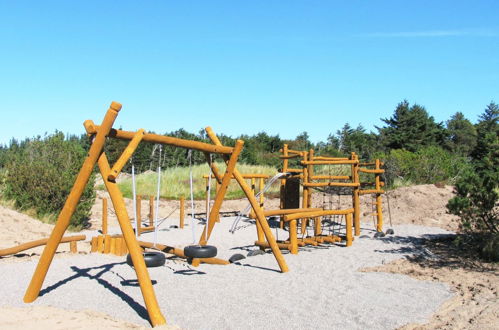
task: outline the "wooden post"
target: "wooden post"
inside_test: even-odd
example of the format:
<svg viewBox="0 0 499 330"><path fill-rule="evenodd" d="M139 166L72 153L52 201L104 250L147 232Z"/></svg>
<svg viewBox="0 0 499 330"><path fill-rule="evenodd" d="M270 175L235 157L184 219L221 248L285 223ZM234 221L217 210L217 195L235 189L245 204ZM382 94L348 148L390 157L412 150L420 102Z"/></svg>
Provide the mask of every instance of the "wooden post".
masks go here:
<svg viewBox="0 0 499 330"><path fill-rule="evenodd" d="M95 237L92 237L91 242L91 252L97 252L98 250L97 241L97 237L93 236Z"/></svg>
<svg viewBox="0 0 499 330"><path fill-rule="evenodd" d="M317 236L321 235L322 233L322 228L321 217L315 217L314 220L315 227L314 230L314 235Z"/></svg>
<svg viewBox="0 0 499 330"><path fill-rule="evenodd" d="M380 193L376 193L376 211L377 219L376 230L379 232L383 231L383 223L382 202L382 198ZM380 192L381 188L380 173L375 173L375 190ZM380 160L376 158L375 163L375 170L380 170Z"/></svg>
<svg viewBox="0 0 499 330"><path fill-rule="evenodd" d="M315 165L312 164L308 165L308 179L310 183L312 178L314 174L314 166ZM307 203L308 201L307 207L310 208L312 207L312 194L313 190L312 189L308 189L308 194ZM314 159L314 149L310 149L309 152L309 160L313 161Z"/></svg>
<svg viewBox="0 0 499 330"><path fill-rule="evenodd" d="M259 184L260 200L260 206L263 210L264 208L264 178L260 178L259 180Z"/></svg>
<svg viewBox="0 0 499 330"><path fill-rule="evenodd" d="M346 216L346 246L348 247L352 245L353 238L352 235L352 213L347 213Z"/></svg>
<svg viewBox="0 0 499 330"><path fill-rule="evenodd" d="M149 225L150 227L154 227L154 196L150 195L152 196L149 196L149 212L148 216L149 220Z"/></svg>
<svg viewBox="0 0 499 330"><path fill-rule="evenodd" d="M115 237L111 237L110 240L110 248L109 253L115 255L116 253L116 244L117 238Z"/></svg>
<svg viewBox="0 0 499 330"><path fill-rule="evenodd" d="M102 253L103 253L104 249L104 235L99 235L97 238L97 252Z"/></svg>
<svg viewBox="0 0 499 330"><path fill-rule="evenodd" d="M75 241L70 241L70 252L73 253L77 253L77 242Z"/></svg>
<svg viewBox="0 0 499 330"><path fill-rule="evenodd" d="M309 183L308 166L306 165L304 166L303 167L303 184L304 182L302 193L302 208L308 208L308 204L309 204L308 200L309 196L309 187L305 185L305 184ZM301 234L305 234L308 221L308 218L305 218L301 219ZM308 152L304 152L303 155L303 160L306 161L308 160Z"/></svg>
<svg viewBox="0 0 499 330"><path fill-rule="evenodd" d="M353 204L354 212L353 216L354 218L355 236L360 236L360 197L359 199L360 193L360 184L358 186L354 187L353 192ZM360 183L359 170L358 157L353 151L351 154L351 160L357 160L357 162L351 165L352 172L351 174L353 183Z"/></svg>
<svg viewBox="0 0 499 330"><path fill-rule="evenodd" d="M297 233L297 220L291 220L289 224L289 233L290 249L290 253L293 254L298 254L298 250Z"/></svg>
<svg viewBox="0 0 499 330"><path fill-rule="evenodd" d="M103 253L105 254L109 254L110 253L111 245L111 237L108 235L104 235L104 249Z"/></svg>
<svg viewBox="0 0 499 330"><path fill-rule="evenodd" d="M97 160L103 149L106 137L111 129L114 122L122 106L116 102L112 102L94 139L87 156L82 166L69 195L59 215L55 226L40 258L24 297L24 302L28 303L34 301L38 296L49 268L59 244L65 232L68 227L73 214L91 175ZM107 177L103 178L106 182Z"/></svg>
<svg viewBox="0 0 499 330"><path fill-rule="evenodd" d="M108 232L108 213L107 202L107 198L104 197L102 200L102 234L106 235Z"/></svg>
<svg viewBox="0 0 499 330"><path fill-rule="evenodd" d="M282 149L281 150L283 154L283 162L282 173L286 173L288 169L288 165L289 161L286 157L288 156L288 145L284 144ZM284 203L285 195L286 179L281 179L280 182L281 183L280 188L280 209L284 208L285 201ZM280 228L284 230L284 221L282 215L280 218Z"/></svg>
<svg viewBox="0 0 499 330"><path fill-rule="evenodd" d="M185 198L186 197L182 196L180 198L180 208L179 212L180 212L179 218L180 218L179 228L183 229L184 228L185 210Z"/></svg>

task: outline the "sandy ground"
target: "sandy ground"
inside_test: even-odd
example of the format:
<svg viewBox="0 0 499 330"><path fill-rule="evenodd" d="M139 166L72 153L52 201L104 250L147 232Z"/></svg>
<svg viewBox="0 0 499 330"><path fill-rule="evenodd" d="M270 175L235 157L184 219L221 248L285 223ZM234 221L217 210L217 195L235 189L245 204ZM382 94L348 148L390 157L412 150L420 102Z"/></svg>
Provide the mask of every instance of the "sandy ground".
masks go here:
<svg viewBox="0 0 499 330"><path fill-rule="evenodd" d="M452 195L451 187L437 188L431 184L397 189L384 198L385 228L394 228L395 235L373 240L370 198L362 198L363 234L371 238L357 238L352 247L330 246L304 248L297 256L285 254L291 272L284 274L277 272L277 264L271 254L249 257L236 264L225 266L202 265L195 268L177 259L168 259L164 267L150 269L159 303L169 323L187 329L322 328L427 329L454 328L493 329L498 327L497 266L488 264L470 265L445 251L426 244L428 238L444 237L457 228L457 219L445 213L445 204ZM22 302L22 297L38 260L41 247L16 256L0 258L0 273L5 284L0 290L0 327L10 329L38 327L55 329L106 328L139 328L148 327L140 290L129 282L135 275L122 258L96 254L88 255L89 243L79 242L79 255L68 254L68 244L62 245L47 276L41 298L27 307ZM0 210L0 249L48 236L52 227L3 206ZM235 253L245 254L254 248L255 226L245 221L233 236L227 232L234 219L222 218L210 241L218 246L220 258L228 258ZM181 246L192 240L190 225L183 230L169 227L178 223L178 201L161 201L159 211L160 218L170 215L158 231L158 242ZM336 205L348 206L351 202L348 196L329 200L317 192L313 206ZM95 235L100 228L102 205L99 198L93 208L92 226L86 235ZM243 210L247 201L226 201L224 211ZM119 231L114 215L109 211L110 231ZM148 201L143 201L142 218L147 223ZM265 203L266 208L277 207L278 201L270 200ZM197 202L196 209L201 213L204 208L204 202ZM287 236L285 232L274 229L281 239ZM153 233L145 235L143 239L153 241ZM131 214L132 202L126 201ZM196 236L201 233L198 225Z"/></svg>

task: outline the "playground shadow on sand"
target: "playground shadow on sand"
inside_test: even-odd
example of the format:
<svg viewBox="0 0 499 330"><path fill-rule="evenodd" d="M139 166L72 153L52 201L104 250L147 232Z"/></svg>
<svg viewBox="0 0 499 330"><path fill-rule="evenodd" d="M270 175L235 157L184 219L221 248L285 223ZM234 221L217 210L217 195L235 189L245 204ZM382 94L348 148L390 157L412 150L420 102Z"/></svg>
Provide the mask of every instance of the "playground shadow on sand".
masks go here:
<svg viewBox="0 0 499 330"><path fill-rule="evenodd" d="M74 280L80 278L87 278L95 281L111 292L119 297L123 301L129 305L140 317L149 322L149 317L146 309L131 297L111 283L101 278L104 273L111 271L114 266L124 264L124 262L119 263L111 263L99 266L86 268L79 268L75 266L71 266L71 268L75 273L75 274L48 287L40 291L39 297L47 294L61 286ZM95 275L91 275L90 270L101 270ZM123 279L122 284L127 285L127 281L116 273L114 273ZM133 280L130 280L129 286L133 284ZM155 284L156 280L151 282Z"/></svg>

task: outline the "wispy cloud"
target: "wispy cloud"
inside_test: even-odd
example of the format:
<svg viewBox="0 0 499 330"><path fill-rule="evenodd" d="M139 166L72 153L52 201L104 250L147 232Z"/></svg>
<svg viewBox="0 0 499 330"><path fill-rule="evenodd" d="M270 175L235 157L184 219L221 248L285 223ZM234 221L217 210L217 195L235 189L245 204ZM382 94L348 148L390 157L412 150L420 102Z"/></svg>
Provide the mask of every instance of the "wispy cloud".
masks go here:
<svg viewBox="0 0 499 330"><path fill-rule="evenodd" d="M499 36L499 30L495 29L465 29L461 30L440 30L418 31L390 32L378 32L362 34L358 35L363 37L382 38L427 38L450 37L462 37L466 36L477 37L495 37Z"/></svg>

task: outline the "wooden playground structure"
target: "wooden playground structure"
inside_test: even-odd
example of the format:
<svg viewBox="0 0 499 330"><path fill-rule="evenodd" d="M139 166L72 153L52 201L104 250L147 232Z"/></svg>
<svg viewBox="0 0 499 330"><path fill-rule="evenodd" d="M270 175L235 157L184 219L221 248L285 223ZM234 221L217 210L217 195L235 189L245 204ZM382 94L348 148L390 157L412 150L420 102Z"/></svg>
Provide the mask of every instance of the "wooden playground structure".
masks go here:
<svg viewBox="0 0 499 330"><path fill-rule="evenodd" d="M205 131L213 144L148 133L142 129L134 132L112 129L113 124L122 106L118 102L113 102L106 113L101 125L96 125L90 120L83 122L88 135L92 138L92 144L64 206L59 215L55 226L49 238L24 296L24 301L28 303L34 301L38 297L47 273L58 246L60 244L85 187L96 164L98 165L105 187L109 194L121 229L123 239L130 254L144 300L151 324L155 326L165 324L166 320L159 307L144 260L141 246L152 247L157 244L138 241L131 225L122 194L115 180L137 147L141 142L151 142L200 151L204 153L212 173L219 185L210 213L199 242L199 246L206 245L215 224L229 184L232 178L236 180L248 199L254 212L258 228L262 231L265 240L275 257L281 272L287 272L288 268L277 243L270 229L263 211L250 188L243 177L236 168L238 157L243 147L244 141L237 140L234 147L223 146L213 131L208 126ZM115 138L131 141L116 162L111 168L104 150L104 146L107 138ZM211 160L210 154L221 155L227 165L225 173L222 174ZM162 251L185 257L184 251L163 245Z"/></svg>
<svg viewBox="0 0 499 330"><path fill-rule="evenodd" d="M301 151L290 149L286 143L280 151L283 164L281 172L289 174L281 180L280 209L263 211L265 216L280 216L280 227L289 226L289 239L278 242L279 247L290 251L291 254L297 254L300 247L307 245L316 246L321 243L331 243L344 242L347 247L352 245L355 236L360 236L360 195L368 194L375 195L375 210L372 215L376 216L376 231L381 233L383 225L382 200L381 195L385 192L381 189L384 185L380 176L385 172L381 167L382 163L378 160L371 163L361 163L357 155L353 151L349 157L335 157L315 156L313 148L308 151ZM326 209L325 205L321 208L312 208L312 191L318 188L322 188L325 194L327 188L332 193L351 195L352 199L352 207L345 209ZM342 236L336 233L324 234L323 229L324 220L330 220L330 216L345 217L345 230ZM332 166L339 165L345 165L350 167L350 175L315 174L315 167L320 165ZM257 223L257 240L254 244L263 249L270 247L264 239L264 233ZM374 182L361 182L360 173L375 174ZM289 160L295 158L299 159L300 168L289 168ZM307 235L307 228L312 220L313 224L313 235ZM255 213L250 213L250 217L255 217ZM300 205L300 186L302 196ZM299 239L299 230L302 237ZM297 227L300 221L300 228Z"/></svg>
<svg viewBox="0 0 499 330"><path fill-rule="evenodd" d="M271 180L280 180L280 208L272 210L264 210L265 181L271 176L262 174L241 174L237 168L237 162L244 145L243 140L237 140L234 147L224 146L210 127L205 130L212 144L148 133L143 129L133 132L112 128L122 105L114 101L107 111L101 125L95 125L90 119L83 123L92 144L49 238L27 243L13 248L0 250L0 256L16 253L32 247L46 245L25 294L24 300L27 304L37 299L59 243L69 242L72 253L77 253L76 242L84 240L85 236L63 237L94 167L98 166L120 227L121 234L109 235L108 230L108 198L102 198L102 234L91 238L91 251L122 256L129 253L129 260L135 271L149 317L150 323L154 326L165 324L166 320L159 307L144 258L144 249L152 249L186 259L194 266L204 263L226 265L229 261L206 255L193 256L187 249L209 247L207 243L216 223L220 221L221 207L231 181L235 180L249 201L251 208L248 217L255 220L257 239L254 244L262 250L270 249L281 272L288 272L288 267L280 250L289 250L291 254L298 254L299 248L308 245L316 246L323 243L344 243L345 247L351 246L355 236L360 235L360 195L372 195L375 201L372 215L376 217L376 231L381 232L383 228L382 197L384 184L380 177L384 172L380 160L363 164L354 152L348 157L336 157L316 156L313 149L306 151L292 150L285 144L281 150L282 171ZM135 230L132 226L123 196L116 182L124 166L141 142L147 142L199 151L204 154L211 173L204 176L206 184L206 223L196 245L188 246L184 249L163 244L141 241L139 237L141 233L157 229L154 214L158 214L159 194L156 203L152 196L138 196L134 202ZM320 189L326 194L350 195L352 207L329 209L323 202L322 207L312 206L313 191ZM111 166L103 149L108 138L120 139L130 141L116 162ZM271 231L267 217L279 217L280 229L288 228L289 238L277 242ZM318 171L317 166L339 166L348 167L348 173L334 175ZM332 217L345 220L341 232L325 232L324 227L327 222L332 222ZM184 228L185 210L185 197L179 199L180 218L178 228ZM223 174L212 160L212 155L220 155L227 166ZM145 222L142 217L142 199L149 199L149 212ZM210 193L211 181L215 180L215 196L212 203ZM294 160L298 166L290 167L290 160ZM307 234L311 227L313 234ZM191 172L191 195L192 191L192 176ZM371 174L375 177L367 179Z"/></svg>

